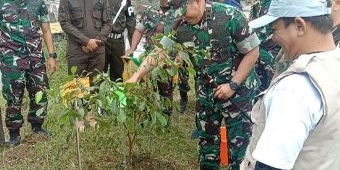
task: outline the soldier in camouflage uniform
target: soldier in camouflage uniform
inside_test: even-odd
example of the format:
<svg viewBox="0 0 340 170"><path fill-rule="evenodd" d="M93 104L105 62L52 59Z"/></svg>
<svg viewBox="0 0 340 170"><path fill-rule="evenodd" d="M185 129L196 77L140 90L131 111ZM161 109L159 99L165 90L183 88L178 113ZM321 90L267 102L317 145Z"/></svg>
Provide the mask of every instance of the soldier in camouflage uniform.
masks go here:
<svg viewBox="0 0 340 170"><path fill-rule="evenodd" d="M30 105L27 118L31 125L33 132L41 134L48 135L48 133L42 126L45 117L47 113L47 97L46 90L49 86L46 70L45 61L42 50L42 41L39 31L42 30L43 35L49 54L47 68L53 73L56 69L56 55L54 48L52 36L49 25L48 11L43 0L0 0L0 63L2 75L2 80L3 84L2 91L4 97L7 102L6 117L6 125L9 130L10 139L8 143L11 147L20 144L20 129L24 121L21 112L21 108L25 87L29 93ZM36 104L35 96L40 90L43 94L41 100ZM41 114L37 115L38 110L44 108Z"/></svg>
<svg viewBox="0 0 340 170"><path fill-rule="evenodd" d="M92 80L94 76L103 71L105 63L105 45L104 43L112 29L112 16L111 14L108 0L98 0L94 1L78 0L61 0L58 11L58 18L63 31L68 35L67 56L68 72L71 73L71 69L73 66L77 66L77 75L85 75L89 73L90 83L93 84Z"/></svg>
<svg viewBox="0 0 340 170"><path fill-rule="evenodd" d="M122 11L119 15L116 21L113 26L112 30L107 39L105 43L105 53L106 59L105 63L104 72L107 72L109 66L110 74L110 80L115 81L118 79L122 79L122 75L124 68L124 64L121 58L125 53L124 31L128 26L129 21L129 32L134 32L134 27L131 28L136 21L134 16L133 7L130 0L128 0L126 6L124 6ZM112 9L113 18L115 17L119 9L121 4L121 0L109 0L110 7L114 9Z"/></svg>
<svg viewBox="0 0 340 170"><path fill-rule="evenodd" d="M183 36L189 36L195 45L195 52L191 58L193 64L196 71L196 125L199 135L199 153L200 169L205 170L210 170L219 169L220 153L219 145L220 143L220 135L219 131L222 121L225 121L228 133L229 155L229 169L234 170L238 170L248 144L251 133L251 121L249 115L253 105L253 100L259 86L254 69L254 66L259 56L259 47L260 42L256 34L251 32L247 25L247 20L244 14L235 8L219 3L213 3L211 6L206 4L205 0L180 0L183 7L176 10L175 14L184 15L186 22L182 23L180 27L183 30L177 32L177 37L179 40ZM140 77L144 75L146 70L141 67L139 71L131 77L130 82L136 82ZM187 32L183 31L185 25ZM143 62L150 61L149 59Z"/></svg>
<svg viewBox="0 0 340 170"><path fill-rule="evenodd" d="M256 71L261 81L260 91L267 89L271 81L274 74L275 66L275 58L277 55L281 47L271 39L273 31L271 27L270 26L266 26L255 30L258 35L260 40L261 40L260 49L260 58L257 63L255 67ZM271 0L258 0L253 3L250 14L250 20L253 20L267 13Z"/></svg>
<svg viewBox="0 0 340 170"><path fill-rule="evenodd" d="M133 36L130 50L128 50L127 55L132 54L137 47L138 43L140 42L143 35L145 35L146 39L146 43L144 49L145 47L146 52L151 51L153 47L153 44L151 40L151 37L158 33L167 34L171 32L176 25L174 14L173 5L169 4L167 0L160 0L160 7L156 8L153 6L148 7L144 12L142 18L141 16L141 20L137 23L135 32ZM180 100L180 110L181 112L185 111L186 105L188 101L187 93L190 88L188 82L189 78L189 74L187 70L183 67L179 69L179 86L181 99ZM172 79L165 82L158 82L158 90L160 95L172 101L173 99L173 88L174 90ZM170 115L172 112L172 105L164 110L164 114Z"/></svg>
<svg viewBox="0 0 340 170"><path fill-rule="evenodd" d="M251 122L249 116L253 103L253 99L259 86L253 68L258 58L259 52L258 50L259 40L256 35L251 32L247 25L247 20L244 14L234 8L218 3L214 3L210 6L205 4L205 0L189 0L179 11L184 14L185 19L188 21L189 32L195 45L197 52L192 61L196 71L196 81L197 87L196 94L197 98L196 105L196 124L199 134L199 156L201 169L219 169L219 147L220 141L219 128L224 117L228 132L229 156L230 163L229 169L239 169L239 165L244 156L251 132ZM198 50L210 49L210 56L206 56Z"/></svg>

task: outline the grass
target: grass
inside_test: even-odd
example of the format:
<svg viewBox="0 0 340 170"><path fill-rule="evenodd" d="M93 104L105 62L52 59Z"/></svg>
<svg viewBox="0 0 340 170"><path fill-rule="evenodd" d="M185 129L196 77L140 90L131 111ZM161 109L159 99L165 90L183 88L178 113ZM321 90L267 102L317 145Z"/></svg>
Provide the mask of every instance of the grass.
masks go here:
<svg viewBox="0 0 340 170"><path fill-rule="evenodd" d="M55 133L52 138L46 139L32 133L29 125L26 120L21 130L22 142L19 146L11 148L1 148L0 165L0 170L24 170L28 169L49 170L61 169L66 170L78 169L77 154L74 127L69 124L60 124L60 116L63 110L50 94L49 99L48 114L44 126ZM190 139L191 132L195 128L194 123L194 93L192 89L189 94L190 101L189 102L187 112L184 114L175 111L172 117L172 125L169 131L161 135L157 135L151 132L143 131L138 137L133 167L129 169L144 170L162 169L177 170L182 170L199 169L197 159L197 141ZM124 169L125 165L125 157L128 151L126 139L123 130L118 127L110 127L103 129L98 129L86 128L84 132L80 134L80 145L82 168L88 170ZM65 41L62 41L57 44L58 62L58 69L55 74L49 76L51 90L58 89L61 84L66 81L66 58ZM27 93L26 91L22 110L23 114L27 116L28 106ZM1 97L0 104L3 118L5 114L5 101ZM179 100L178 93L178 88L175 92L174 100L177 104ZM8 133L4 126L7 139ZM193 90L193 83L191 83Z"/></svg>

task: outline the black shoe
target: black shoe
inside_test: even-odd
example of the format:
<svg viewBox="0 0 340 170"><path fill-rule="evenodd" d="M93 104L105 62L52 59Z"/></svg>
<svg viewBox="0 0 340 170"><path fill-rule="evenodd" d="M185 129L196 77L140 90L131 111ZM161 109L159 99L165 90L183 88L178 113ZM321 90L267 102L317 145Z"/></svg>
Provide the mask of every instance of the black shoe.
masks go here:
<svg viewBox="0 0 340 170"><path fill-rule="evenodd" d="M20 144L21 140L20 131L18 130L9 130L9 135L10 137L9 141L5 142L5 144L11 147L16 146L18 146Z"/></svg>
<svg viewBox="0 0 340 170"><path fill-rule="evenodd" d="M182 99L181 97L180 102L180 110L179 111L180 113L184 113L186 110L186 108L188 100L186 99Z"/></svg>
<svg viewBox="0 0 340 170"><path fill-rule="evenodd" d="M52 135L52 133L51 132L47 130L42 128L41 125L33 125L32 123L32 131L37 134L48 137L51 137Z"/></svg>
<svg viewBox="0 0 340 170"><path fill-rule="evenodd" d="M191 135L191 139L198 139L199 137L199 135L198 130L194 130Z"/></svg>

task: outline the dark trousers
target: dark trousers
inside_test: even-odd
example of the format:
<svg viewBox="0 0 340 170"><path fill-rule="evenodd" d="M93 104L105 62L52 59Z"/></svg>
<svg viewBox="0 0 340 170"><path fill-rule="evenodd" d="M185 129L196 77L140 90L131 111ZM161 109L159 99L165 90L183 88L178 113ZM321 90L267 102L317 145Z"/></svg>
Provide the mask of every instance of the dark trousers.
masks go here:
<svg viewBox="0 0 340 170"><path fill-rule="evenodd" d="M91 85L93 85L93 77L95 77L95 76L103 71L105 62L105 53L90 53L88 54L68 54L67 59L68 63L68 73L71 74L71 68L74 66L78 67L77 68L77 73L75 73L79 76L86 76L88 73L89 75Z"/></svg>
<svg viewBox="0 0 340 170"><path fill-rule="evenodd" d="M118 79L122 79L122 74L124 70L124 64L121 58L125 53L125 44L123 36L122 38L118 39L116 39L108 38L106 43L105 44L105 61L104 72L110 71L109 72L110 78L112 81L116 81Z"/></svg>

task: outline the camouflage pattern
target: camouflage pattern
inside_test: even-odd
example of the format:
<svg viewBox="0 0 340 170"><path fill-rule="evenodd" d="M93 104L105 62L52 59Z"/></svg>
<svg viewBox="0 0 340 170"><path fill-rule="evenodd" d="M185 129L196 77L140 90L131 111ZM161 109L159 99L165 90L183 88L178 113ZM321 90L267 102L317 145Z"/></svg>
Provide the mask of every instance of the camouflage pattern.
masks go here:
<svg viewBox="0 0 340 170"><path fill-rule="evenodd" d="M340 25L337 25L334 29L332 33L333 35L333 37L335 44L339 46L340 40Z"/></svg>
<svg viewBox="0 0 340 170"><path fill-rule="evenodd" d="M141 19L135 28L144 33L146 40L145 49L148 53L153 48L153 44L151 38L158 33L168 34L174 29L176 29L178 22L174 16L174 11L172 7L166 8L155 8L154 6L150 6L145 10ZM185 67L181 67L179 71L179 85L180 93L181 97L187 97L186 91L187 93L190 89L188 82L189 77L188 72ZM158 82L158 88L160 95L167 98L171 101L173 101L173 94L174 86L172 80ZM164 113L170 115L172 111L172 106L165 109Z"/></svg>
<svg viewBox="0 0 340 170"><path fill-rule="evenodd" d="M169 8L165 8L159 7L161 8L157 8L154 6L150 6L145 9L145 10L140 20L137 24L136 29L140 30L145 35L146 39L145 49L148 50L152 49L152 45L153 45L151 38L158 33L161 33L166 34L170 33L175 26L176 22L175 23L174 11L171 7Z"/></svg>
<svg viewBox="0 0 340 170"><path fill-rule="evenodd" d="M291 61L287 61L285 58L285 56L283 50L281 49L278 54L276 58L275 59L275 64L276 62L275 68L275 72L273 78L273 79L275 78L283 72L288 69L288 68L292 62Z"/></svg>
<svg viewBox="0 0 340 170"><path fill-rule="evenodd" d="M47 99L45 91L48 87L48 82L45 65L45 58L43 57L42 50L41 36L39 32L42 22L49 22L47 9L43 0L32 0L28 1L20 0L3 0L0 10L0 56L3 87L3 96L7 102L6 117L6 126L10 129L19 129L23 123L23 118L21 114L21 108L25 85L29 94L30 106L28 116L28 122L36 124L42 124L46 115L46 110L39 116L36 115L37 110L43 107L47 108ZM35 95L38 91L42 91L44 93L40 103L35 103Z"/></svg>
<svg viewBox="0 0 340 170"><path fill-rule="evenodd" d="M251 132L251 122L249 116L250 111L253 105L253 99L259 86L255 71L253 70L236 91L234 96L227 100L221 100L215 99L213 89L219 85L230 82L245 54L258 46L260 42L256 35L252 33L248 26L247 20L244 14L235 8L219 3L213 3L213 6L207 5L206 12L202 21L199 25L191 25L187 23L188 30L186 33L182 31L177 32L177 37L188 34L192 39L195 44L195 53L191 58L193 64L196 71L196 125L199 135L199 156L201 169L219 169L219 145L220 141L219 128L221 124L222 118L225 118L228 132L228 137L230 162L229 169L234 170L239 169L239 165L244 156Z"/></svg>
<svg viewBox="0 0 340 170"><path fill-rule="evenodd" d="M178 73L179 81L178 83L180 94L181 99L187 102L188 100L187 92L190 90L189 81L189 73L186 67L187 67L186 63L183 63L182 67L180 67Z"/></svg>
<svg viewBox="0 0 340 170"><path fill-rule="evenodd" d="M274 60L278 53L280 49L280 46L275 43L271 38L273 33L273 31L270 25L267 25L267 26L259 28L255 30L258 35L260 40L261 40L260 51L260 58L257 63L255 67L257 73L261 81L260 91L267 89L274 74L275 64ZM271 0L258 0L253 3L250 14L250 20L253 20L267 13Z"/></svg>

